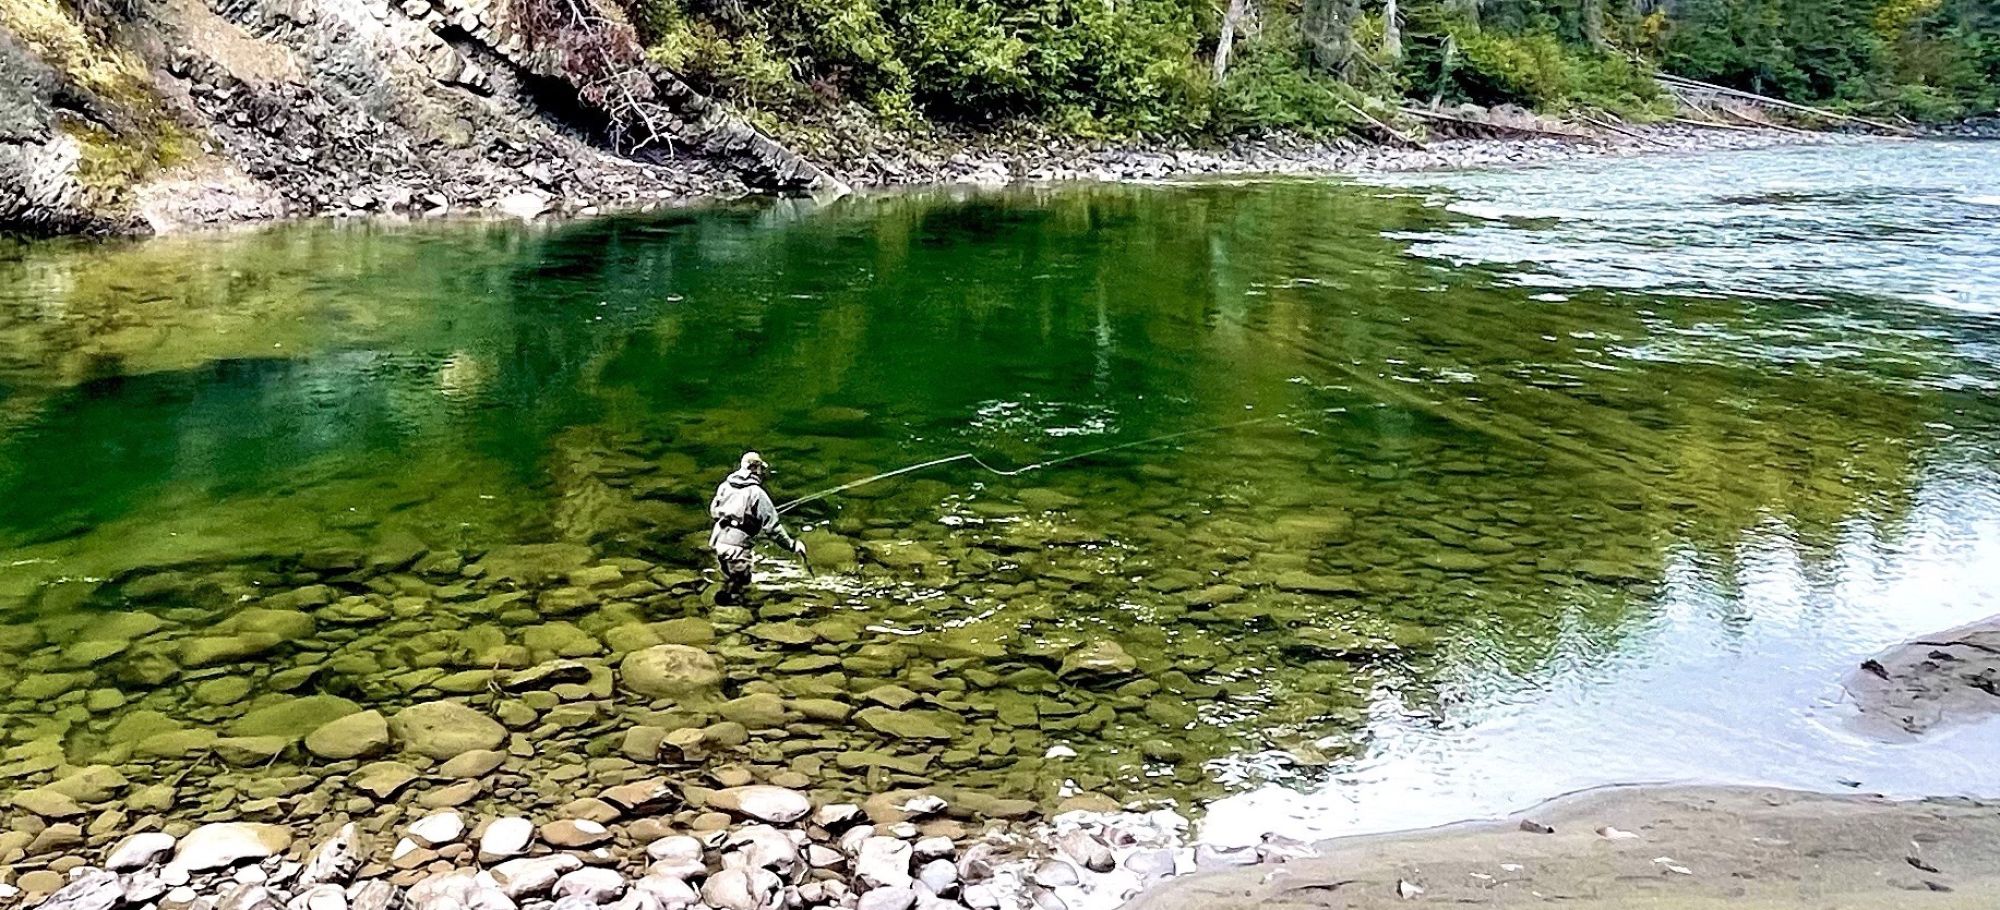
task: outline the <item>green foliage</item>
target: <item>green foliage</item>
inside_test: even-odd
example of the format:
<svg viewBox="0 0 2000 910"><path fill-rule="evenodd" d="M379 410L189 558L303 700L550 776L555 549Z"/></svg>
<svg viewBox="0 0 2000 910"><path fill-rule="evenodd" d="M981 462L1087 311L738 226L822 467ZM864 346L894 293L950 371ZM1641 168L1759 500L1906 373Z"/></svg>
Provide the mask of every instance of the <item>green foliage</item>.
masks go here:
<svg viewBox="0 0 2000 910"><path fill-rule="evenodd" d="M1350 128L1356 119L1347 105L1363 101L1362 93L1344 81L1309 65L1302 51L1298 21L1280 8L1265 13L1260 33L1237 43L1227 80L1217 89L1210 126L1218 133L1237 134L1268 130L1283 130L1309 134L1320 134Z"/></svg>
<svg viewBox="0 0 2000 910"><path fill-rule="evenodd" d="M1629 115L1650 113L1662 100L1661 90L1650 74L1627 58L1561 41L1552 33L1503 34L1476 26L1465 26L1454 34L1461 57L1447 75L1460 96L1480 104L1512 103L1541 110L1558 112L1581 107L1602 108Z"/></svg>
<svg viewBox="0 0 2000 910"><path fill-rule="evenodd" d="M1228 76L1218 84L1211 71L1227 0L632 0L654 61L776 123L859 104L893 127L933 122L980 126L1026 121L1072 135L1220 135L1278 129L1314 133L1353 128L1352 107L1372 97L1516 104L1551 112L1596 107L1639 118L1665 112L1668 104L1649 74L1657 68L1796 100L1943 118L1992 106L2000 80L2000 7L1994 0L1680 0L1670 8L1595 0L1404 0L1397 5L1398 41L1390 48L1386 0L1255 0L1237 31Z"/></svg>
<svg viewBox="0 0 2000 910"><path fill-rule="evenodd" d="M1671 70L1692 77L1797 101L1908 115L1920 119L1947 119L1991 108L2000 92L2000 54L1993 49L2000 11L1987 0L1688 0L1670 27L1665 62Z"/></svg>

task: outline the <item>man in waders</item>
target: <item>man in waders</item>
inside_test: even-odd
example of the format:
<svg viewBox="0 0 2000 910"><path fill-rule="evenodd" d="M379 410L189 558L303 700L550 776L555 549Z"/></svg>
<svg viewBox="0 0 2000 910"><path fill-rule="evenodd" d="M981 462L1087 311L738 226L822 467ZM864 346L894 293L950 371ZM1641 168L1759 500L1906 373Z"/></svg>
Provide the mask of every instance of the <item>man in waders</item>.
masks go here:
<svg viewBox="0 0 2000 910"><path fill-rule="evenodd" d="M742 456L738 470L728 476L718 488L712 500L709 512L714 522L709 541L724 582L716 600L722 604L739 601L752 580L752 547L759 534L768 534L803 559L806 553L805 543L792 537L781 524L779 513L763 485L770 472L769 466L757 452L748 452Z"/></svg>

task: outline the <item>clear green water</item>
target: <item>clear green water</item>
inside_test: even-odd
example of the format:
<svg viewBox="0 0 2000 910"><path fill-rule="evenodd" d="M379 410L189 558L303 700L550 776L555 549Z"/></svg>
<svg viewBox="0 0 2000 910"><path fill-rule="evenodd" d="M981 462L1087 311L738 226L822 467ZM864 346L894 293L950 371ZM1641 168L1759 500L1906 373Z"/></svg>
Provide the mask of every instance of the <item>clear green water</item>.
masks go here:
<svg viewBox="0 0 2000 910"><path fill-rule="evenodd" d="M713 624L729 697L758 692L892 706L949 737L897 736L862 723L794 718L703 760L844 790L931 782L1050 802L1073 790L1197 802L1273 784L1322 795L1422 789L1457 807L1593 777L1527 775L1488 793L1450 783L1528 764L1491 720L1524 717L1605 777L1750 777L1789 748L1812 753L1814 781L1879 761L1864 745L1827 746L1796 729L1855 653L1995 610L2000 271L1985 253L2000 236L1991 154L1945 146L1805 150L1565 171L1418 178L1371 186L1297 182L918 195L599 220L555 227L318 225L138 243L17 245L0 257L0 611L1 731L19 760L59 740L68 758L172 769L191 758L134 755L134 715L229 732L245 712L317 692L389 708L448 695L509 715L476 674L563 656L615 663L639 624L692 616ZM1256 421L1005 479L953 464L802 507L820 574L768 559L765 595L750 608L715 607L700 590L706 497L746 447L774 461L779 499L963 450L1005 467L1109 444ZM651 706L622 693L511 713L556 792L630 773L616 757L625 729L712 723L713 705ZM1581 744L1636 706L1618 692L1684 707L1646 733L1666 745L1732 719L1778 724L1682 764L1627 766ZM591 589L498 578L489 549L543 541L575 544L621 567L620 581ZM240 610L278 604L310 615L311 632L235 660L188 660L188 647ZM1114 678L1059 672L1073 648L1115 641L1134 663ZM1906 776L1912 787L1947 787L1963 766L1947 755ZM1416 781L1434 752L1492 756ZM1745 691L1770 704L1772 716L1737 711ZM314 763L293 750L258 775Z"/></svg>

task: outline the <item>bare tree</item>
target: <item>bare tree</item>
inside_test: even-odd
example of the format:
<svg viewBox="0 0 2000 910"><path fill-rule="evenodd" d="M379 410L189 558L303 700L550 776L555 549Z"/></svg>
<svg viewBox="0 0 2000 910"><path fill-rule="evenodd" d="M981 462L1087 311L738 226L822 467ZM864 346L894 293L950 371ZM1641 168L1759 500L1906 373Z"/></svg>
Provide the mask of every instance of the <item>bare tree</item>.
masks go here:
<svg viewBox="0 0 2000 910"><path fill-rule="evenodd" d="M1402 58L1402 46L1400 26L1400 17L1398 0L1384 0L1384 16L1381 52L1384 64L1392 65Z"/></svg>
<svg viewBox="0 0 2000 910"><path fill-rule="evenodd" d="M1213 73L1215 82L1220 85L1224 80L1230 58L1238 22L1245 14L1248 0L1230 0L1222 22L1214 59Z"/></svg>

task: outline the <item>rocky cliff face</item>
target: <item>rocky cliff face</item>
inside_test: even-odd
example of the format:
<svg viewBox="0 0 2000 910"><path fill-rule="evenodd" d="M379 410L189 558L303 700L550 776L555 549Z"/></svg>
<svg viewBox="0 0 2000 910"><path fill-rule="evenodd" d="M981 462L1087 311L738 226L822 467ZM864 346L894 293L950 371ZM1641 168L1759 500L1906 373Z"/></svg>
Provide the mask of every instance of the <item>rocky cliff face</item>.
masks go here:
<svg viewBox="0 0 2000 910"><path fill-rule="evenodd" d="M749 189L788 193L839 190L838 180L769 139L671 76L635 58L584 77L562 49L537 45L516 4L503 0L8 0L0 5L0 227L41 231L142 230L293 215L353 212L431 212L494 209L516 214ZM615 6L578 0L590 21L625 27Z"/></svg>

